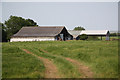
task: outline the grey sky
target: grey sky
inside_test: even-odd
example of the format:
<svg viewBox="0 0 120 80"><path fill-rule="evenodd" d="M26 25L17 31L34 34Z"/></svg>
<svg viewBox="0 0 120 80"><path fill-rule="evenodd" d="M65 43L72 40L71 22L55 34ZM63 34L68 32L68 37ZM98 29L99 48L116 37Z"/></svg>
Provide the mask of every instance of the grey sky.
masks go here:
<svg viewBox="0 0 120 80"><path fill-rule="evenodd" d="M62 2L64 3L60 2L3 2L2 5L2 22L3 22L8 19L10 15L20 16L25 18L29 18L32 19L38 23L38 25L52 25L63 25L67 27L67 29L72 29L77 26L80 26L85 27L86 30L106 30L104 29L111 30L118 30L118 3L116 2Z"/></svg>

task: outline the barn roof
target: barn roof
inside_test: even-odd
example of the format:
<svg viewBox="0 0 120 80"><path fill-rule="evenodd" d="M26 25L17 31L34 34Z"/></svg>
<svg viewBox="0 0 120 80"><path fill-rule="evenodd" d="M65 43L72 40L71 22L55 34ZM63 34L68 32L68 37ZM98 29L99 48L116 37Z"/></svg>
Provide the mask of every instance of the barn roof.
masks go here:
<svg viewBox="0 0 120 80"><path fill-rule="evenodd" d="M63 29L64 28L66 27L62 26L40 26L38 27L22 27L17 33L12 36L13 37L52 37L58 35Z"/></svg>
<svg viewBox="0 0 120 80"><path fill-rule="evenodd" d="M68 30L68 31L73 37L74 38L78 37L79 36L81 31L73 30Z"/></svg>
<svg viewBox="0 0 120 80"><path fill-rule="evenodd" d="M80 35L84 34L89 35L106 35L108 32L108 30L82 30L80 33Z"/></svg>

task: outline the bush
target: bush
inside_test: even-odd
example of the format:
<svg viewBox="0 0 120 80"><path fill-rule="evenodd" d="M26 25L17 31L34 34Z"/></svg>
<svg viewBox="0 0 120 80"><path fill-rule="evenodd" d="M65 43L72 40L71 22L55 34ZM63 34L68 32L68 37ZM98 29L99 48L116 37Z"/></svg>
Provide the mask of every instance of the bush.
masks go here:
<svg viewBox="0 0 120 80"><path fill-rule="evenodd" d="M117 36L117 33L111 33L110 36Z"/></svg>
<svg viewBox="0 0 120 80"><path fill-rule="evenodd" d="M85 40L88 39L88 36L85 34L83 34L79 36L80 41L81 40Z"/></svg>
<svg viewBox="0 0 120 80"><path fill-rule="evenodd" d="M88 36L88 40L98 40L100 39L96 36Z"/></svg>

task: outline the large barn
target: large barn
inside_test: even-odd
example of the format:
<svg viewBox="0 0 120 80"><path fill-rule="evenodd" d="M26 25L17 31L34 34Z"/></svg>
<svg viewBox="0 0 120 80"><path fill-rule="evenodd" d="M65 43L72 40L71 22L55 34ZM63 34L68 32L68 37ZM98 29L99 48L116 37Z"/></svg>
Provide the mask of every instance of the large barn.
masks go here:
<svg viewBox="0 0 120 80"><path fill-rule="evenodd" d="M68 31L72 36L73 34L73 38L77 40L79 39L79 35L86 34L88 36L97 36L101 37L101 41L102 40L102 36L106 36L106 40L110 40L110 32L107 30L84 30L80 31L74 30L68 30Z"/></svg>
<svg viewBox="0 0 120 80"><path fill-rule="evenodd" d="M63 26L41 26L37 27L23 27L15 34L11 37L10 42L25 41L50 41L61 40L65 40L63 41L68 40L72 40L73 38L73 36L72 35L68 33L67 29Z"/></svg>

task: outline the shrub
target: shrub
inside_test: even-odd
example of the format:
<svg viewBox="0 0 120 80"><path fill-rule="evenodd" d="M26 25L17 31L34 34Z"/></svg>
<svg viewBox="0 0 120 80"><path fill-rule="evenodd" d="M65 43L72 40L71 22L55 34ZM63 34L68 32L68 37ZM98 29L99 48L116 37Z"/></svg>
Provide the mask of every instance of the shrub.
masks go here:
<svg viewBox="0 0 120 80"><path fill-rule="evenodd" d="M88 36L88 39L86 40L98 40L100 39L96 36Z"/></svg>
<svg viewBox="0 0 120 80"><path fill-rule="evenodd" d="M81 40L85 40L89 37L85 34L83 34L79 36L79 39Z"/></svg>
<svg viewBox="0 0 120 80"><path fill-rule="evenodd" d="M111 33L110 36L117 36L117 33Z"/></svg>

